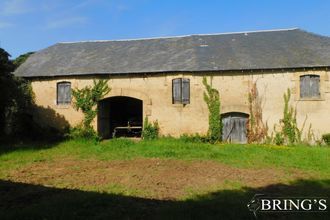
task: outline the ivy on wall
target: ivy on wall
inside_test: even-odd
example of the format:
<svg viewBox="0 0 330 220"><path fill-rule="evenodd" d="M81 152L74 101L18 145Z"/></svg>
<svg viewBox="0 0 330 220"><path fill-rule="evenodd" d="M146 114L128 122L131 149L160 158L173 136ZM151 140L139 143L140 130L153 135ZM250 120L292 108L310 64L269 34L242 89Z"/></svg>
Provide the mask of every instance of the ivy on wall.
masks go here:
<svg viewBox="0 0 330 220"><path fill-rule="evenodd" d="M221 106L219 91L212 87L212 77L209 85L206 78L207 77L203 77L203 84L206 90L205 92L204 90L204 100L206 103L208 107L209 113L209 120L208 139L212 142L221 141L222 133L222 124L220 112L220 104Z"/></svg>
<svg viewBox="0 0 330 220"><path fill-rule="evenodd" d="M111 90L108 85L108 80L93 80L93 86L87 86L81 89L73 89L72 94L74 98L73 103L76 110L81 110L84 115L84 118L81 125L75 130L79 130L78 131L76 136L96 136L95 132L91 124L96 116L98 111L97 106L98 102L108 94Z"/></svg>

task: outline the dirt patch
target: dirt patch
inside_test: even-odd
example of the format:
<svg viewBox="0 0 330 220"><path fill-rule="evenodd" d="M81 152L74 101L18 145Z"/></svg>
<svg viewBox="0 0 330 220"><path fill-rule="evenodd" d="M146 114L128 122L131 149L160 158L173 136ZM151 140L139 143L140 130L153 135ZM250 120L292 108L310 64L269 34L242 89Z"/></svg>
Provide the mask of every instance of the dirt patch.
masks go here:
<svg viewBox="0 0 330 220"><path fill-rule="evenodd" d="M285 181L306 177L309 175L297 170L284 171L275 169L245 169L237 168L215 162L207 161L188 161L153 159L140 159L124 161L72 160L74 159L59 159L55 161L48 161L36 162L21 169L13 171L7 175L7 179L11 181L74 189L86 189L91 188L102 191L107 191L107 187L117 185L126 188L144 192L144 196L160 199L176 199L186 195L187 190L196 191L206 191L224 187L229 184L236 183L242 186L253 187L261 187Z"/></svg>

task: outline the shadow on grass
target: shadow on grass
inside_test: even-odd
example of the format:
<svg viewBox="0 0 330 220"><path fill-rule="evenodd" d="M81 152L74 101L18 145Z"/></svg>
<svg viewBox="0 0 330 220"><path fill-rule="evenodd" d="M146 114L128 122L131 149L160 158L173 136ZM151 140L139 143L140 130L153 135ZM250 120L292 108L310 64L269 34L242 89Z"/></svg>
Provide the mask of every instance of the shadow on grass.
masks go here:
<svg viewBox="0 0 330 220"><path fill-rule="evenodd" d="M70 126L68 121L66 120L64 116L59 114L53 109L49 107L36 106L33 106L31 114L26 114L25 117L22 117L20 127L15 129L17 132L9 136L0 136L0 155L9 152L19 150L32 150L45 149L50 148L54 146L59 142L64 140L64 135L68 130Z"/></svg>
<svg viewBox="0 0 330 220"><path fill-rule="evenodd" d="M15 151L36 150L48 149L56 146L64 140L62 139L55 139L53 140L37 140L39 141L31 140L6 140L0 141L0 155L8 153Z"/></svg>
<svg viewBox="0 0 330 220"><path fill-rule="evenodd" d="M283 184L272 185L262 188L245 188L241 190L224 190L205 195L199 196L193 199L181 201L158 200L154 199L140 198L128 196L84 191L67 189L60 189L36 185L11 182L0 180L0 213L1 219L96 219L254 219L253 213L249 212L246 205L255 193L264 193L272 195L274 194L284 196L320 196L324 197L330 195L330 180L299 180L289 185L281 185ZM260 219L326 219L327 213L288 213L284 214L264 214L258 217Z"/></svg>

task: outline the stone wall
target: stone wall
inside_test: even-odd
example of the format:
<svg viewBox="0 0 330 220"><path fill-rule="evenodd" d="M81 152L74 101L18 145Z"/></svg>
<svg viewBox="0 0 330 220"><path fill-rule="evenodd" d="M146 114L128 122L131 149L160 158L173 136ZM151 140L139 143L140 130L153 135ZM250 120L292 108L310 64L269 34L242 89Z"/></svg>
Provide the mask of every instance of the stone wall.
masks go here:
<svg viewBox="0 0 330 220"><path fill-rule="evenodd" d="M63 106L56 105L56 86L58 82L66 81L71 82L72 88L81 88L87 85L92 85L94 78L104 78L109 79L109 85L112 89L106 98L116 96L127 96L143 100L143 116L148 116L151 121L158 120L161 130L161 134L166 135L179 136L184 133L194 134L195 133L206 134L208 127L208 110L203 98L204 87L202 83L203 76L207 76L209 82L212 75L213 80L212 83L215 88L219 90L222 104L221 109L221 113L234 112L238 112L249 113L248 108L248 93L253 82L257 82L257 87L260 95L263 100L263 120L269 124L269 133L273 130L274 124L278 123L283 113L283 95L289 87L292 92L292 105L296 106L298 122L300 127L307 116L306 126L305 131L311 122L315 134L319 136L324 133L330 132L330 92L329 71L326 69L316 69L314 70L286 70L217 72L199 73L173 73L129 75L103 76L80 76L64 77L42 78L32 80L32 85L36 100L37 105L46 108L54 109L56 113L63 117L73 126L77 124L82 120L83 116L81 112L77 112L71 105ZM306 74L316 74L320 75L321 79L320 89L321 93L321 98L317 99L305 100L300 99L299 77ZM181 77L190 78L190 104L185 105L179 104L172 104L172 79ZM37 118L40 123L47 124L49 120L40 113ZM95 120L94 127L97 128L97 120Z"/></svg>

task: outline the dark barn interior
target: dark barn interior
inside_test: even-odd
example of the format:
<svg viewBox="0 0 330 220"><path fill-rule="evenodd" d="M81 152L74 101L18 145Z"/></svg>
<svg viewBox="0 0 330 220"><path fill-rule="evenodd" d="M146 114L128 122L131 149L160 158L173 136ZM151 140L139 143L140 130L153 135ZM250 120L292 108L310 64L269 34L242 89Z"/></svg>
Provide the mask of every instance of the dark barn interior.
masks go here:
<svg viewBox="0 0 330 220"><path fill-rule="evenodd" d="M123 137L140 137L141 135L143 120L143 101L135 98L120 96L105 99L99 102L98 121L98 132L102 138Z"/></svg>

